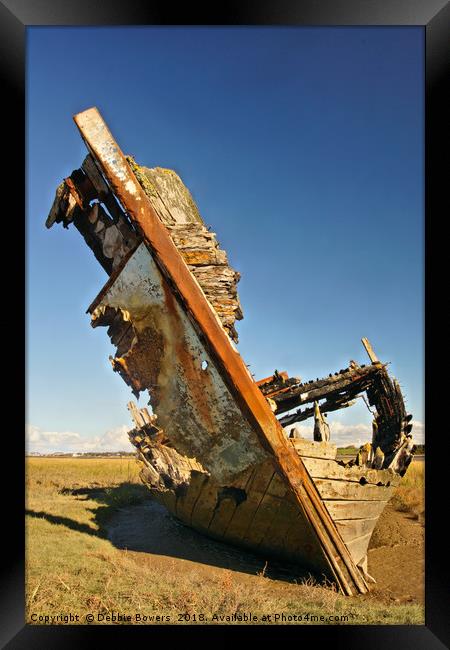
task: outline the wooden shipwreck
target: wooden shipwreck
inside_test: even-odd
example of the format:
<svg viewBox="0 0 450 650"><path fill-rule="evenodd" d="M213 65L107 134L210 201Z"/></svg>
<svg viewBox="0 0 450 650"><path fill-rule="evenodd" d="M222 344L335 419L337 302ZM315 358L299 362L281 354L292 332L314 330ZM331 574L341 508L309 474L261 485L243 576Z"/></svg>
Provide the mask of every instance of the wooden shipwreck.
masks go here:
<svg viewBox="0 0 450 650"><path fill-rule="evenodd" d="M110 363L137 395L148 390L152 412L128 404L136 427L129 434L142 466L141 477L152 495L182 522L210 536L301 567L334 581L344 594L366 593L371 578L367 572L367 549L375 524L412 459L411 416L406 413L399 384L388 375L386 364L380 363L366 338L362 340L371 360L368 366L351 361L348 368L309 383L275 370L273 376L256 382L236 349L237 335L235 321L243 317L236 286L240 276L229 265L225 251L220 249L215 235L206 228L191 195L175 172L161 168L147 169L122 153L96 108L91 108L73 118L89 151L84 163L59 185L46 225L75 225L110 278L88 309L93 327L104 326L117 351ZM356 397L363 395L374 409L373 438L347 463L336 459L336 446L331 442L325 413L349 406ZM293 424L314 417L314 440L301 439Z"/></svg>

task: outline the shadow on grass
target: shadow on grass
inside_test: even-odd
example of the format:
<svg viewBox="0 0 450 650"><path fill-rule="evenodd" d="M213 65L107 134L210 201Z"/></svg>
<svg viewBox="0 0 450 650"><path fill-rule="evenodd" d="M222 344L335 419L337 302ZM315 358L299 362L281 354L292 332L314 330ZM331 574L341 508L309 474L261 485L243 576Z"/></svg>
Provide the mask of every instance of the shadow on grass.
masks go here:
<svg viewBox="0 0 450 650"><path fill-rule="evenodd" d="M65 517L53 515L42 511L36 511L26 509L25 514L34 518L40 519L44 519L49 522L56 525L62 525L72 530L96 536L101 536L98 530L86 524L80 523L72 519Z"/></svg>
<svg viewBox="0 0 450 650"><path fill-rule="evenodd" d="M148 490L145 486L131 483L124 483L118 486L107 488L93 488L63 489L59 493L78 499L97 502L99 506L89 510L94 514L95 528L67 517L27 510L26 514L32 517L45 519L53 524L65 526L72 530L107 539L117 548L154 555L183 559L198 564L218 567L253 575L261 574L268 578L291 582L311 578L311 572L305 568L291 566L209 538L201 534L177 520L161 505L150 498ZM322 581L319 576L314 576L319 585Z"/></svg>
<svg viewBox="0 0 450 650"><path fill-rule="evenodd" d="M76 521L67 517L52 514L41 511L26 509L25 514L35 518L44 519L53 524L66 526L72 530L107 539L108 535L107 525L112 516L121 508L136 505L149 498L148 489L142 485L131 483L124 483L118 486L112 487L79 488L75 489L64 488L58 492L64 495L73 496L79 499L96 501L101 506L89 509L94 515L94 520L98 527L94 527Z"/></svg>

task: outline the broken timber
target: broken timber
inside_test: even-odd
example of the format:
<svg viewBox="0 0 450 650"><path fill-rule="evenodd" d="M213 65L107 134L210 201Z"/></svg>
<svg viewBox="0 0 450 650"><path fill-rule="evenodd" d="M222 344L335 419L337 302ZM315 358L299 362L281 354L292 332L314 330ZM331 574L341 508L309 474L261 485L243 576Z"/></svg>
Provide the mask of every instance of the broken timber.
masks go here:
<svg viewBox="0 0 450 650"><path fill-rule="evenodd" d="M388 468L390 480L370 484L372 455L363 458L365 465L334 470L335 449L327 440L314 442L288 439L273 411L280 414L306 402L315 402L318 437L328 435L320 410L346 407L350 398L370 389L374 404L387 394L378 421L378 463L390 454L400 468L407 464L412 446L404 434L404 411L395 414L395 431L388 428L393 422L392 406L400 396L380 363L349 369L335 379L321 380L306 390L300 379L277 373L256 383L230 339L238 340L233 321L242 317L236 286L239 276L228 265L226 255L207 231L186 189L172 171L139 167L132 158L124 156L95 107L77 115L74 119L90 152L82 166L60 185L46 225L74 223L110 277L88 310L94 326L106 326L117 351L111 363L137 395L147 389L155 416L129 405L136 427L129 435L143 465L142 478L155 497L184 522L212 536L306 566L336 582L345 594L367 592L366 550L380 507L387 502L400 475ZM350 524L349 506L338 507L340 503L355 504L353 512L361 513L361 524ZM327 400L319 409L318 399Z"/></svg>

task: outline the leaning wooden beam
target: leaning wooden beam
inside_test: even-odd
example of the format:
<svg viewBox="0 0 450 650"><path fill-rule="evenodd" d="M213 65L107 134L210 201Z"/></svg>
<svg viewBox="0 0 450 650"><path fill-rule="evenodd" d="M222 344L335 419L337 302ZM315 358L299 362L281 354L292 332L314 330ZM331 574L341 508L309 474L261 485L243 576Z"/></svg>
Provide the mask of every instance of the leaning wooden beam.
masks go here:
<svg viewBox="0 0 450 650"><path fill-rule="evenodd" d="M314 404L314 419L315 421L313 434L314 440L320 442L324 441L328 442L330 439L330 430L329 426L320 410L317 400Z"/></svg>
<svg viewBox="0 0 450 650"><path fill-rule="evenodd" d="M296 385L271 395L277 406L276 414L281 414L301 405L323 399L329 395L343 390L355 384L355 392L362 392L364 385L377 373L385 366L378 364L365 367L361 367L356 369L348 369L332 377L305 384Z"/></svg>
<svg viewBox="0 0 450 650"><path fill-rule="evenodd" d="M274 416L265 398L257 386L240 356L231 343L219 320L159 219L125 158L96 108L92 108L75 116L75 121L85 142L101 169L109 185L151 252L154 261L190 319L222 378L239 406L243 415L256 432L261 444L271 455L280 473L290 487L298 505L308 519L322 546L325 555L340 587L345 593L350 594L355 590L365 594L367 585L359 572L321 499L301 459L286 439L283 429Z"/></svg>
<svg viewBox="0 0 450 650"><path fill-rule="evenodd" d="M314 416L314 407L310 407L284 416L279 419L280 424L284 427L286 427L298 422L306 420ZM325 400L320 406L321 413L326 413L350 407L355 404L355 400L348 401L348 397L344 396L343 401L333 401Z"/></svg>
<svg viewBox="0 0 450 650"><path fill-rule="evenodd" d="M139 408L137 406L133 401L130 401L127 405L130 412L133 420L137 428L141 428L146 425L146 421L141 413Z"/></svg>
<svg viewBox="0 0 450 650"><path fill-rule="evenodd" d="M361 340L366 351L372 363L379 363L379 361L369 341L365 336Z"/></svg>

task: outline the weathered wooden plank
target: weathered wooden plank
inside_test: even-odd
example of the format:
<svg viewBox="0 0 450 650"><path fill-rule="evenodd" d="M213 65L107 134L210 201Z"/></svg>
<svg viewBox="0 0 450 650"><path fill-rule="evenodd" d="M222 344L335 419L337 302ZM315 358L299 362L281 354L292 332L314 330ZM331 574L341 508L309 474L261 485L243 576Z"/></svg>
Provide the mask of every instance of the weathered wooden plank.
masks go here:
<svg viewBox="0 0 450 650"><path fill-rule="evenodd" d="M235 511L229 525L224 533L227 539L241 541L246 532L261 501L271 481L274 474L274 470L273 463L269 461L261 464L256 467L248 486L247 491L247 498Z"/></svg>
<svg viewBox="0 0 450 650"><path fill-rule="evenodd" d="M137 238L130 224L127 220L121 208L109 188L99 170L92 156L89 153L82 164L82 169L94 187L100 201L103 202L125 241L127 246L131 247L135 246L137 242Z"/></svg>
<svg viewBox="0 0 450 650"><path fill-rule="evenodd" d="M284 553L286 552L285 543L285 537L288 530L293 524L294 520L299 516L298 506L287 499L282 499L275 515L271 520L258 545L261 550Z"/></svg>
<svg viewBox="0 0 450 650"><path fill-rule="evenodd" d="M379 517L367 519L340 520L336 522L336 526L345 542L347 543L355 539L365 535L371 535Z"/></svg>
<svg viewBox="0 0 450 650"><path fill-rule="evenodd" d="M348 368L330 377L289 387L273 396L274 400L277 404L277 414L283 413L298 406L317 400L318 401L336 393L341 393L344 389L347 394L346 400L353 397L372 381L372 377L378 373L385 367L381 364L378 364L366 367Z"/></svg>
<svg viewBox="0 0 450 650"><path fill-rule="evenodd" d="M143 416L137 406L133 401L129 401L127 405L128 409L129 410L133 420L135 423L136 427L141 428L145 425L145 421Z"/></svg>
<svg viewBox="0 0 450 650"><path fill-rule="evenodd" d="M356 482L348 482L340 480L316 479L315 484L322 498L327 500L332 499L342 500L361 501L367 500L372 501L388 501L393 493L395 487L377 486L369 484L362 485Z"/></svg>
<svg viewBox="0 0 450 650"><path fill-rule="evenodd" d="M207 531L217 503L218 497L218 484L210 480L209 480L202 489L201 496L196 502L192 511L191 522L194 527L202 530Z"/></svg>
<svg viewBox="0 0 450 650"><path fill-rule="evenodd" d="M74 215L73 220L75 226L81 234L101 265L109 275L120 266L121 261L135 248L138 240L130 225L126 223L123 215L115 221L109 216L100 204L96 203L85 211L78 209Z"/></svg>
<svg viewBox="0 0 450 650"><path fill-rule="evenodd" d="M88 177L95 189L100 200L104 200L110 192L109 188L98 169L96 164L94 160L89 153L84 160L82 164L82 168L85 173Z"/></svg>
<svg viewBox="0 0 450 650"><path fill-rule="evenodd" d="M289 438L290 441L301 458L306 457L335 459L337 452L337 446L328 442L320 442L299 438Z"/></svg>
<svg viewBox="0 0 450 650"><path fill-rule="evenodd" d="M336 396L328 398L320 405L321 412L326 413L347 408L355 404L356 400L349 400L349 394L348 392L343 395ZM308 419L314 415L314 407L309 407L311 408L299 409L293 413L284 416L279 419L280 424L284 427L286 427L296 423Z"/></svg>
<svg viewBox="0 0 450 650"><path fill-rule="evenodd" d="M368 469L355 466L344 466L339 464L339 461L320 458L311 458L302 456L303 461L310 475L314 478L324 478L349 481L352 482L358 482L362 479L368 483L373 485L384 484L397 485L401 479L396 473L388 469L384 470L380 470Z"/></svg>
<svg viewBox="0 0 450 650"><path fill-rule="evenodd" d="M206 473L192 471L188 490L184 496L179 496L177 500L176 509L176 516L186 523L191 524L192 511L201 494L204 485L208 482L209 478Z"/></svg>
<svg viewBox="0 0 450 650"><path fill-rule="evenodd" d="M136 393L147 389L150 395L152 408L158 417L158 424L181 454L197 458L214 477L218 484L226 485L244 470L268 457L267 450L263 449L252 426L244 419L234 398L225 383L214 361L180 303L176 300L145 245L141 244L117 277L107 288L92 316L93 325L103 326L110 323L105 321L105 314L121 312L133 324L135 336L128 350L113 359L114 367Z"/></svg>
<svg viewBox="0 0 450 650"><path fill-rule="evenodd" d="M235 499L234 500L231 495L221 499L219 504L215 509L211 520L208 527L208 532L217 536L222 536L230 522L238 505Z"/></svg>
<svg viewBox="0 0 450 650"><path fill-rule="evenodd" d="M209 525L209 532L218 536L222 535L227 528L236 509L238 507L246 500L246 495L247 487L253 475L253 468L248 469L234 481L230 491L230 495L223 497L223 492L218 506L215 510L211 521ZM244 490L243 500L239 501L239 495L233 495L232 489Z"/></svg>
<svg viewBox="0 0 450 650"><path fill-rule="evenodd" d="M372 347L369 341L366 337L362 337L361 341L372 363L379 363L379 360Z"/></svg>
<svg viewBox="0 0 450 650"><path fill-rule="evenodd" d="M142 407L144 408L140 409L140 413L144 420L146 424L152 424L154 420L155 419L151 417L148 410L146 407Z"/></svg>
<svg viewBox="0 0 450 650"><path fill-rule="evenodd" d="M278 498L266 493L263 498L252 520L251 524L248 528L244 536L244 543L248 543L252 547L259 545L264 538L266 533L269 528L272 521L277 515L282 503L282 499Z"/></svg>
<svg viewBox="0 0 450 650"><path fill-rule="evenodd" d="M53 203L45 224L47 228L51 228L54 223L63 220L70 209L71 213L75 209L76 203L75 199L71 196L67 184L63 181L57 188Z"/></svg>
<svg viewBox="0 0 450 650"><path fill-rule="evenodd" d="M188 189L173 170L160 168L150 169L139 165L128 155L127 160L159 218L167 228L170 235L186 263L200 284L206 296L218 315L231 338L237 342L238 338L234 324L236 319L242 318L242 310L237 292L237 285L240 275L229 266L226 252L220 249L215 234L208 232L195 203Z"/></svg>
<svg viewBox="0 0 450 650"><path fill-rule="evenodd" d="M357 565L365 556L367 552L368 547L372 533L370 533L358 538L357 538L346 544L351 556Z"/></svg>
<svg viewBox="0 0 450 650"><path fill-rule="evenodd" d="M280 476L278 472L275 472L274 476L273 476L268 488L266 492L272 496L279 497L284 497L288 491L288 487L284 479Z"/></svg>
<svg viewBox="0 0 450 650"><path fill-rule="evenodd" d="M322 556L320 564L316 559L320 555L319 550L319 542L313 531L312 527L308 521L299 513L287 531L284 537L284 545L287 557L296 557L298 562L307 567L313 568L319 574L321 570L326 573L328 567L325 558Z"/></svg>
<svg viewBox="0 0 450 650"><path fill-rule="evenodd" d="M374 518L380 515L387 503L387 501L366 501L332 500L326 501L325 499L324 504L334 522L341 520Z"/></svg>
<svg viewBox="0 0 450 650"><path fill-rule="evenodd" d="M132 329L132 324L124 320L122 312L117 313L113 312L112 317L109 321L110 323L107 332L112 344L117 347L120 343L124 336L126 336L127 332ZM132 407L129 406L130 403L127 406L130 411Z"/></svg>
<svg viewBox="0 0 450 650"><path fill-rule="evenodd" d="M314 441L320 441L329 442L330 438L330 429L328 423L325 418L321 413L319 405L316 400L314 403L314 428L313 433Z"/></svg>
<svg viewBox="0 0 450 650"><path fill-rule="evenodd" d="M177 499L175 494L172 490L169 489L165 490L160 490L161 499L161 503L167 508L169 512L175 514L176 510L176 505Z"/></svg>
<svg viewBox="0 0 450 650"><path fill-rule="evenodd" d="M141 452L140 458L144 465L139 474L140 477L144 484L150 488L158 488L160 481L160 475L151 465L147 463L143 454Z"/></svg>
<svg viewBox="0 0 450 650"><path fill-rule="evenodd" d="M275 472L266 490L266 492L261 500L244 536L244 541L256 546L263 538L265 533L269 527L272 520L277 514L282 502L282 500L287 490L279 480L278 476Z"/></svg>
<svg viewBox="0 0 450 650"><path fill-rule="evenodd" d="M199 248L180 247L179 250L181 250L184 258L187 264L197 266L220 265L226 265L227 260L225 251L217 250L206 250Z"/></svg>

